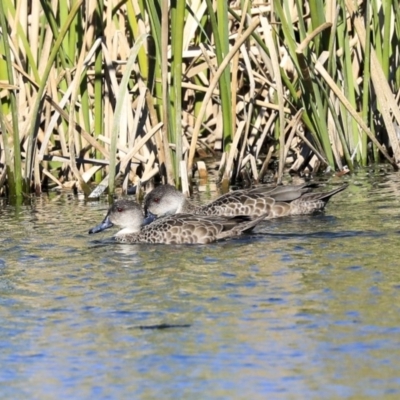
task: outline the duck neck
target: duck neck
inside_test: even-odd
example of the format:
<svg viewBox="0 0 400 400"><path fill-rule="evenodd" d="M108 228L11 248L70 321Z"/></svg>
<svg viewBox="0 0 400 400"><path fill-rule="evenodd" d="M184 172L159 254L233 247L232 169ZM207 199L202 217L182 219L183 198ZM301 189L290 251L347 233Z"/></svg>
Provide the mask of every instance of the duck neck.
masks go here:
<svg viewBox="0 0 400 400"><path fill-rule="evenodd" d="M134 234L139 232L141 230L134 227L126 227L121 230L117 232L115 236L117 237L119 236L123 236L129 234Z"/></svg>
<svg viewBox="0 0 400 400"><path fill-rule="evenodd" d="M195 212L198 207L193 204L188 200L185 199L181 206L178 208L176 213L191 213Z"/></svg>

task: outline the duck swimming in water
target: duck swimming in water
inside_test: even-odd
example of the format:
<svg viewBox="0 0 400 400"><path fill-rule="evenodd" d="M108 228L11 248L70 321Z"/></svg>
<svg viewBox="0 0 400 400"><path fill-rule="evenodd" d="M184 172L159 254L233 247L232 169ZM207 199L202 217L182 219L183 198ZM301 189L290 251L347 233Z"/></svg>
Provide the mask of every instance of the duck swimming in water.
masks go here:
<svg viewBox="0 0 400 400"><path fill-rule="evenodd" d="M181 213L191 213L196 215L219 216L225 216L246 215L254 217L265 215L265 219L296 215L307 215L318 211L322 211L329 200L332 196L344 190L348 185L343 185L328 192L312 192L317 185L312 183L307 183L302 185L280 186L272 187L266 186L230 192L221 196L209 204L202 206L197 206L193 204L179 191L173 185L160 185L147 194L144 201L145 214L154 218L158 218Z"/></svg>
<svg viewBox="0 0 400 400"><path fill-rule="evenodd" d="M248 216L236 216L232 217L214 216L210 216L187 214L172 215L157 220L151 223L144 218L141 207L134 201L122 199L115 202L110 208L102 223L89 230L89 234L100 232L115 225L123 228L116 234L115 238L118 242L133 243L150 243L181 244L188 243L207 244L218 240L230 238L238 236L253 229L255 225L265 218L264 214L255 219Z"/></svg>

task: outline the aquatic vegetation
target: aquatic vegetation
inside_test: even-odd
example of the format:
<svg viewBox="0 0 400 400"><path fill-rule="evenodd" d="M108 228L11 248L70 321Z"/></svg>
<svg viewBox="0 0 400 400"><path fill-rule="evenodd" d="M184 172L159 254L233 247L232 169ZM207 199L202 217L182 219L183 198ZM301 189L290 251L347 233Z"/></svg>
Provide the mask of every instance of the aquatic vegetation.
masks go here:
<svg viewBox="0 0 400 400"><path fill-rule="evenodd" d="M351 0L317 2L244 0L227 2L213 0L164 2L149 0L120 2L82 1L53 3L43 0L35 7L22 7L14 0L5 0L0 3L0 85L1 89L0 124L0 193L18 197L33 191L37 193L55 186L80 188L88 197L97 197L107 189L112 194L118 184L126 191L130 183L141 184L157 176L165 183L186 187L196 170L206 174L208 158L218 159L219 179L231 183L245 176L262 183L271 172L280 182L285 170L298 174L314 174L320 169L353 170L355 166L386 160L397 169L400 159L399 135L400 35L399 3L393 0L361 2L357 9Z"/></svg>

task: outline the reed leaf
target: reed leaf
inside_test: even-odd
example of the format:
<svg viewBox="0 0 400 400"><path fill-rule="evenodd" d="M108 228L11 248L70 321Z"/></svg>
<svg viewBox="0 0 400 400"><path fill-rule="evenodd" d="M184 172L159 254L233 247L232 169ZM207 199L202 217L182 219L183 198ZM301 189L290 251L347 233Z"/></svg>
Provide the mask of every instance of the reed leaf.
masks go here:
<svg viewBox="0 0 400 400"><path fill-rule="evenodd" d="M84 0L77 0L75 4L72 7L66 22L61 29L52 49L42 77L39 86L35 101L33 107L33 112L34 118L31 124L28 139L27 160L26 158L25 178L26 184L29 185L31 179L34 159L34 155L36 148L36 144L38 125L40 113L39 111L41 107L43 96L46 86L48 77L54 61L60 49L63 39L67 33L68 29L80 7L83 1Z"/></svg>
<svg viewBox="0 0 400 400"><path fill-rule="evenodd" d="M94 70L94 110L97 110L94 114L94 136L97 136L104 131L104 108L103 97L104 89L103 66L103 57L101 47L100 45L96 50ZM99 0L97 3L95 15L96 31L96 37L101 37L104 31L104 25L102 16L104 13L104 0ZM98 170L95 174L95 182L100 184L102 177L102 173ZM95 150L94 155L96 159L101 159L101 153L97 150Z"/></svg>
<svg viewBox="0 0 400 400"><path fill-rule="evenodd" d="M279 123L276 125L279 130L280 153L278 175L278 184L282 183L283 174L285 159L285 136L284 132L285 130L284 99L282 82L280 74L280 69L279 64L278 55L275 37L273 35L271 26L265 18L261 18L261 22L265 34L266 46L269 48L271 57L273 72L275 80L276 88L276 96L278 101L279 111Z"/></svg>
<svg viewBox="0 0 400 400"><path fill-rule="evenodd" d="M236 42L215 73L213 78L208 88L203 101L201 108L197 117L195 126L193 130L191 144L188 159L188 174L192 170L194 157L196 148L197 140L204 115L205 115L207 103L211 98L214 89L227 65L233 57L243 43L251 36L252 32L256 29L259 24L259 20L256 18L246 30L241 37L236 40Z"/></svg>
<svg viewBox="0 0 400 400"><path fill-rule="evenodd" d="M171 6L171 81L169 89L171 118L170 123L171 128L169 136L171 142L175 144L174 163L175 181L179 183L180 169L180 165L183 156L182 141L182 70L183 36L185 16L185 0L176 0ZM182 179L186 179L186 177L181 176Z"/></svg>
<svg viewBox="0 0 400 400"><path fill-rule="evenodd" d="M3 112L3 104L0 105L1 111L0 118L3 137L3 146L5 147L5 151L7 174L8 177L10 194L12 198L20 198L26 192L26 188L23 182L22 176L21 155L20 149L19 130L16 91L14 89L9 90L10 100L10 106L12 121L12 133L7 129ZM14 74L11 55L9 38L6 20L5 16L6 12L3 2L0 2L0 23L2 31L2 46L4 51L8 82L11 86L14 85Z"/></svg>
<svg viewBox="0 0 400 400"><path fill-rule="evenodd" d="M143 19L139 19L139 15L143 15L143 8L133 2L126 2L127 9L128 27L129 27L133 37L135 40L143 33L143 29L140 28L140 25L144 23ZM148 72L149 66L148 59L146 54L145 47L141 47L137 56L138 60L139 67L142 79L147 83L148 76L149 70ZM99 11L99 15L103 14L104 3L101 1L102 7ZM135 6L140 9L135 11Z"/></svg>
<svg viewBox="0 0 400 400"><path fill-rule="evenodd" d="M122 176L122 189L127 192L129 183L142 184L153 177L188 188L185 177L196 172L194 166L201 166L203 178L205 161L211 156L216 160L225 187L237 180L285 180L287 172L313 175L326 166L341 170L347 165L350 170L379 160L381 154L396 168L400 161L399 130L400 40L399 3L391 0L355 4L354 0L289 0L268 2L241 0L228 3L210 0L174 1L146 0L114 3L74 1L70 3L58 3L42 0L39 7L29 7L25 1L5 0L1 3L5 35L0 40L0 88L1 92L0 183L0 193L15 186L13 172L17 168L24 177L23 183L38 192L57 186L73 187L80 180L82 187L91 180L100 183L97 196L110 184L110 193L115 192L117 181ZM125 65L137 40L147 32L133 64ZM19 166L14 156L17 147L21 158ZM310 155L302 161L303 150ZM4 51L7 42L9 54Z"/></svg>
<svg viewBox="0 0 400 400"><path fill-rule="evenodd" d="M118 92L115 110L111 141L110 153L109 176L109 195L113 195L115 190L116 159L117 141L118 135L120 131L120 120L123 108L126 104L128 91L128 84L132 70L134 66L139 51L148 35L144 33L138 37L129 55L124 74L121 81L120 87Z"/></svg>
<svg viewBox="0 0 400 400"><path fill-rule="evenodd" d="M342 51L342 56L341 58L342 66L341 70L343 74L343 87L345 94L353 109L357 109L355 91L356 91L355 84L353 77L353 67L352 52L350 48L350 36L347 30L347 25L344 23L340 25L338 31L339 45ZM362 149L362 144L356 122L347 112L344 107L342 110L343 115L342 119L344 123L345 129L350 145L351 152L355 152L356 159L361 165L365 165L366 161L366 149Z"/></svg>
<svg viewBox="0 0 400 400"><path fill-rule="evenodd" d="M218 65L220 66L227 55L229 51L229 39L228 26L227 24L229 19L227 5L226 1L217 1L217 14L215 14L211 0L206 0L208 12L213 33L215 44L215 49ZM230 82L230 71L229 64L226 64L226 67L223 71L219 83L221 102L221 109L223 124L224 150L227 151L233 136L232 114Z"/></svg>
<svg viewBox="0 0 400 400"><path fill-rule="evenodd" d="M371 43L370 39L371 31L371 27L368 22L366 25L366 36L364 57L363 64L363 76L362 99L362 117L365 123L368 124L369 118L372 114L370 107L370 92L371 62L370 56L371 54ZM366 13L365 17L366 21L370 21L371 8L368 3L366 6ZM367 149L367 136L363 134L362 139L362 144L363 148ZM374 156L376 162L378 157L376 150L374 151ZM373 126L371 123L371 127L373 130ZM376 146L373 147L376 149Z"/></svg>
<svg viewBox="0 0 400 400"><path fill-rule="evenodd" d="M385 44L382 49L382 69L384 74L387 80L389 77L389 66L391 55L390 53L392 49L390 45L387 45L390 43L391 33L390 31L391 29L392 18L392 0L386 0L382 2L384 23L383 24L383 43ZM397 19L400 17L397 13ZM367 6L368 8L368 3Z"/></svg>

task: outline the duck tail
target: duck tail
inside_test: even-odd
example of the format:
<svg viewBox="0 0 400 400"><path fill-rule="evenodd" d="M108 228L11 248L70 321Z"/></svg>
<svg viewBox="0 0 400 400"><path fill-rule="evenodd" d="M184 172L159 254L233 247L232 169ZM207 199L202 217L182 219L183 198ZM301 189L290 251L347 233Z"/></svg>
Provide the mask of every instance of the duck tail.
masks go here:
<svg viewBox="0 0 400 400"><path fill-rule="evenodd" d="M324 201L325 205L329 200L331 197L347 188L350 184L346 183L345 184L334 189L329 192L323 193L308 193L304 195L302 199L307 200L314 200L312 199Z"/></svg>

